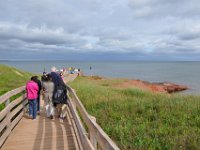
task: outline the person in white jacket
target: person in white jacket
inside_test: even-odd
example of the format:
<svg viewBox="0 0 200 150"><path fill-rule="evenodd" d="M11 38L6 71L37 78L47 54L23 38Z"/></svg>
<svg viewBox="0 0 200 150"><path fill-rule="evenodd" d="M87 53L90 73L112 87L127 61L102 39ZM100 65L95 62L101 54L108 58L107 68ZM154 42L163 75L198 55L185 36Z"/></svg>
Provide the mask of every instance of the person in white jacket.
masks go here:
<svg viewBox="0 0 200 150"><path fill-rule="evenodd" d="M43 92L44 106L46 110L46 113L47 117L53 119L54 117L55 110L52 99L53 98L54 86L54 82L53 84L51 75L47 74L49 75L43 75L42 78L42 86Z"/></svg>

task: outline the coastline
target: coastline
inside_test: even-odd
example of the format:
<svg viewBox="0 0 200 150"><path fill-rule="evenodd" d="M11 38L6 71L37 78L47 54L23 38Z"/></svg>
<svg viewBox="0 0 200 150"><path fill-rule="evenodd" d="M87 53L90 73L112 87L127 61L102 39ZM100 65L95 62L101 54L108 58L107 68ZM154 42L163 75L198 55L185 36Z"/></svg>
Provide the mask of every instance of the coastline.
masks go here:
<svg viewBox="0 0 200 150"><path fill-rule="evenodd" d="M150 91L154 93L176 93L180 91L184 91L188 94L191 95L196 95L192 93L187 93L188 91L192 89L191 87L189 88L183 84L176 84L176 82L169 80L169 82L153 82L149 80L143 80L142 77L138 79L134 79L126 78L126 77L123 79L127 80L115 86L122 88L135 88L135 87L140 89ZM100 74L100 78L108 78L106 77L102 77ZM111 79L115 79L115 77L110 77ZM88 71L86 69L86 71L88 75ZM180 93L185 93L183 92L182 92ZM21 69L20 70L21 72Z"/></svg>
<svg viewBox="0 0 200 150"><path fill-rule="evenodd" d="M186 85L190 89L183 92L180 92L180 94L193 95L199 95L200 91L200 77L199 79L200 69L199 71L200 62L151 62L153 61L147 62L98 62L90 61L86 62L70 61L30 61L11 61L7 62L1 62L1 64L6 64L20 69L24 71L34 73L39 73L43 72L45 67L45 70L49 70L53 66L60 68L72 66L79 68L84 71L85 75L96 75L107 78L114 78L137 79L152 82L163 82L167 81L178 84L182 85ZM89 70L89 66L92 66L92 70Z"/></svg>
<svg viewBox="0 0 200 150"><path fill-rule="evenodd" d="M147 90L152 92L155 93L174 93L187 90L188 88L187 86L183 85L176 84L171 82L159 82L161 83L154 82L152 83L148 81L138 80L130 80L127 82L125 82L118 86L120 87L124 87L128 88L132 87L136 87L143 90Z"/></svg>
<svg viewBox="0 0 200 150"><path fill-rule="evenodd" d="M131 88L137 88L142 90L149 91L153 93L169 93L167 94L175 93L188 90L189 88L187 86L174 83L170 82L151 82L138 79L137 80L131 79L130 79L124 78L126 79L122 79L122 81L113 85L115 87L124 89ZM101 80L108 79L100 76L84 76L87 77L90 79L97 80ZM121 78L108 78L111 80L118 80Z"/></svg>

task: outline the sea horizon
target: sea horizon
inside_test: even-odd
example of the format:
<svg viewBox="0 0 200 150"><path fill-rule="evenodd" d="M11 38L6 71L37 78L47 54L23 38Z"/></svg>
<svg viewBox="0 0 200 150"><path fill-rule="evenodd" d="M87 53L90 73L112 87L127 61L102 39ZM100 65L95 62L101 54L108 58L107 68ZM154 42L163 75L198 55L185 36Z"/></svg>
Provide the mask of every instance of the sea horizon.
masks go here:
<svg viewBox="0 0 200 150"><path fill-rule="evenodd" d="M15 67L24 71L35 73L42 74L43 71L50 72L51 67L55 66L58 69L73 67L81 69L84 73L84 75L92 75L104 77L109 78L118 78L137 79L152 82L171 82L182 85L186 85L190 89L180 93L182 93L199 95L200 91L200 80L199 76L200 72L199 68L200 64L200 61L142 61L135 61L137 60L131 61L81 61L51 60L12 60L7 61L0 61L0 64L4 64L9 65ZM90 65L92 68L90 71Z"/></svg>
<svg viewBox="0 0 200 150"><path fill-rule="evenodd" d="M200 60L106 60L108 59L104 60L84 60L86 59L82 60L75 60L59 59L0 59L0 62L9 61L29 61L27 62L32 61L36 62L39 61L49 61L47 62L52 61L64 61L68 62L66 61L71 62L200 62Z"/></svg>

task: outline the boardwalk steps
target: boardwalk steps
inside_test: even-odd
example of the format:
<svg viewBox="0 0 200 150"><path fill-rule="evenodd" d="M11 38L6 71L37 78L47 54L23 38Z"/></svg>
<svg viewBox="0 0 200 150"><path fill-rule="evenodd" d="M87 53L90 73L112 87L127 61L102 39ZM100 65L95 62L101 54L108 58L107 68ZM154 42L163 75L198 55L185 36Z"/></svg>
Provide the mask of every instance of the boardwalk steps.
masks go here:
<svg viewBox="0 0 200 150"><path fill-rule="evenodd" d="M86 110L76 94L75 90L68 86L69 101L67 107L67 118L63 121L57 118L53 120L46 118L44 112L39 116L38 116L36 121L33 121L26 116L28 102L25 96L25 86L16 89L8 92L0 97L0 104L5 104L5 108L0 112L0 145L1 149L6 150L26 149L27 150L31 149L35 150L44 149L55 149L59 150L70 149L93 150L97 149L108 150L120 150L117 146L108 136L95 121L96 119L88 114ZM10 100L16 95L18 96L14 101ZM87 126L87 130L86 132L85 126Z"/></svg>

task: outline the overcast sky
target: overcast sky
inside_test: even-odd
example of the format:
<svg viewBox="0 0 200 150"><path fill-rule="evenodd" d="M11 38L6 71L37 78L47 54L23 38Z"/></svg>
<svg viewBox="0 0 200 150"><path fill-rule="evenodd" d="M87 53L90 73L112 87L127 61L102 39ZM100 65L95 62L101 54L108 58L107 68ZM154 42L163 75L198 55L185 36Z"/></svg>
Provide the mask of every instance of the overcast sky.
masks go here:
<svg viewBox="0 0 200 150"><path fill-rule="evenodd" d="M87 60L200 60L200 0L0 0L0 59L46 59Z"/></svg>

